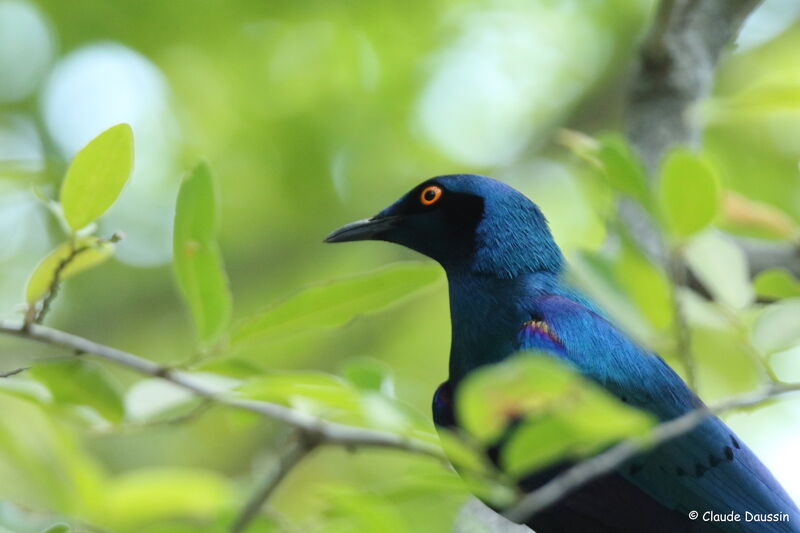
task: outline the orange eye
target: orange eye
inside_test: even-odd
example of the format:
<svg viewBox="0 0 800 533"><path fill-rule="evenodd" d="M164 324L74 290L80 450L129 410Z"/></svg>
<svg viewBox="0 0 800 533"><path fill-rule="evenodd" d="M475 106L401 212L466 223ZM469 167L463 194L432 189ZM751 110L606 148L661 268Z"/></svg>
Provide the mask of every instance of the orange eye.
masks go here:
<svg viewBox="0 0 800 533"><path fill-rule="evenodd" d="M433 204L438 201L442 194L442 189L435 185L430 185L423 189L420 195L420 202L424 205L429 206Z"/></svg>

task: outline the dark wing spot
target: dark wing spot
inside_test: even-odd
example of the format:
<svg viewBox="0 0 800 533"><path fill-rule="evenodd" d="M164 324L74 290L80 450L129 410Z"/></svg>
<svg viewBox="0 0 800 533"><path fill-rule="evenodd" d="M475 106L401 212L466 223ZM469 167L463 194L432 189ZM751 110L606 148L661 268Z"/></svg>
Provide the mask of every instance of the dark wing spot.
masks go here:
<svg viewBox="0 0 800 533"><path fill-rule="evenodd" d="M731 441L735 449L740 449L740 445L736 439L733 435L730 435Z"/></svg>
<svg viewBox="0 0 800 533"><path fill-rule="evenodd" d="M710 453L709 454L709 466L713 468L714 467L715 467L720 463L722 459Z"/></svg>
<svg viewBox="0 0 800 533"><path fill-rule="evenodd" d="M730 446L726 446L723 450L726 458L728 461L732 461L734 457L733 451L731 447Z"/></svg>
<svg viewBox="0 0 800 533"><path fill-rule="evenodd" d="M709 469L700 463L696 463L695 466L695 473L696 477L702 477L707 470Z"/></svg>
<svg viewBox="0 0 800 533"><path fill-rule="evenodd" d="M687 473L685 471L682 467L678 466L680 467L676 467L675 472L676 475L679 476L683 476Z"/></svg>

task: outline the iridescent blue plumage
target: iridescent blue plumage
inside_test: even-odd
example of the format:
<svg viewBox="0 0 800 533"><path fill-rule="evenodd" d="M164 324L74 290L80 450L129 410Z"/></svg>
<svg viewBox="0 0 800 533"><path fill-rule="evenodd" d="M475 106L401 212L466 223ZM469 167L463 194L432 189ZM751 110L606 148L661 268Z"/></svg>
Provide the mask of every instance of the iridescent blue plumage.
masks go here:
<svg viewBox="0 0 800 533"><path fill-rule="evenodd" d="M625 402L649 411L662 420L670 420L702 404L676 373L656 355L644 350L608 321L601 311L564 279L564 261L540 210L522 194L499 182L479 176L459 175L429 179L373 218L341 229L328 238L329 242L375 239L399 243L434 258L444 267L448 277L452 330L449 379L434 395L434 419L439 426L454 426L453 393L462 379L479 366L498 362L518 351L528 349L544 351L567 362ZM539 533L562 532L654 532L711 531L740 532L800 532L800 512L763 464L720 419L711 416L698 428L635 459L613 473L593 481L531 520L530 525ZM710 523L687 518L690 510L719 512L788 513L789 521L771 522ZM521 483L525 490L536 488L569 465L562 464L532 475ZM432 186L440 192L429 195Z"/></svg>

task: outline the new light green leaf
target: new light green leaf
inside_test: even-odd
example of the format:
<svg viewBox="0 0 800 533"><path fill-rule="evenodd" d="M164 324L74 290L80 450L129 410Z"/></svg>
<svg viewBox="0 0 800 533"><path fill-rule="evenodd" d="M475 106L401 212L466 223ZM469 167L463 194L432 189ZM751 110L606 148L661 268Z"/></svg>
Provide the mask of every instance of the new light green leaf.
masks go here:
<svg viewBox="0 0 800 533"><path fill-rule="evenodd" d="M190 310L200 342L212 342L226 328L230 319L232 305L231 296L221 254L216 241L217 222L215 192L212 177L207 165L199 164L182 183L177 200L173 240L173 266L179 288Z"/></svg>
<svg viewBox="0 0 800 533"><path fill-rule="evenodd" d="M120 422L125 416L123 397L118 384L104 371L96 364L77 359L46 362L33 367L30 372L33 377L45 385L50 391L55 403L86 406L93 408L99 414L108 420L115 423Z"/></svg>
<svg viewBox="0 0 800 533"><path fill-rule="evenodd" d="M616 261L616 272L620 283L643 314L656 328L665 329L671 324L672 317L671 289L667 276L638 250L629 245L625 245Z"/></svg>
<svg viewBox="0 0 800 533"><path fill-rule="evenodd" d="M218 473L200 469L173 467L154 467L154 468L135 470L124 474L109 482L105 496L104 519L116 529L123 529L127 531L137 530L148 524L179 518L189 518L197 520L209 519L231 502L233 492L227 480Z"/></svg>
<svg viewBox="0 0 800 533"><path fill-rule="evenodd" d="M362 418L361 410L360 395L357 389L345 380L336 376L320 372L297 371L273 373L254 378L246 382L237 389L240 395L249 399L278 403L317 415L326 415L337 414L344 415L356 422Z"/></svg>
<svg viewBox="0 0 800 533"><path fill-rule="evenodd" d="M761 297L779 299L792 297L796 298L800 297L800 281L791 274L788 270L780 268L774 268L760 272L754 281L754 287L757 295Z"/></svg>
<svg viewBox="0 0 800 533"><path fill-rule="evenodd" d="M57 273L58 281L62 282L106 261L113 255L114 245L107 241L102 241L96 237L87 237L61 244L49 254L37 265L26 284L25 295L26 302L31 305L47 294L53 285Z"/></svg>
<svg viewBox="0 0 800 533"><path fill-rule="evenodd" d="M659 184L659 202L668 228L675 236L684 237L695 234L709 225L718 214L720 203L720 189L719 178L710 163L702 157L685 149L676 149L668 154L663 164Z"/></svg>
<svg viewBox="0 0 800 533"><path fill-rule="evenodd" d="M717 231L708 231L693 237L684 250L684 256L689 267L696 277L711 294L716 301L737 309L742 309L749 305L754 300L754 292L749 277L749 269L746 254L732 241Z"/></svg>
<svg viewBox="0 0 800 533"><path fill-rule="evenodd" d="M459 472L466 471L478 474L488 474L492 473L492 468L488 461L484 450L474 444L474 442L470 442L457 432L440 427L437 430L440 443L449 461Z"/></svg>
<svg viewBox="0 0 800 533"><path fill-rule="evenodd" d="M380 392L390 396L393 394L393 381L390 367L382 361L375 359L361 357L348 360L344 365L341 373L348 381L361 390Z"/></svg>
<svg viewBox="0 0 800 533"><path fill-rule="evenodd" d="M501 457L501 465L504 471L514 476L521 476L566 458L580 460L626 438L644 436L656 420L649 414L626 405L602 390L584 381L581 386L588 386L586 394L571 402L572 394L553 412L526 420L504 447Z"/></svg>
<svg viewBox="0 0 800 533"><path fill-rule="evenodd" d="M315 329L341 326L359 315L381 311L441 279L441 272L435 265L419 263L400 263L395 265L377 270L358 277L332 282L328 284L311 287L243 323L235 332L233 338L234 345L274 339Z"/></svg>
<svg viewBox="0 0 800 533"><path fill-rule="evenodd" d="M41 531L41 533L68 533L71 531L70 527L66 524L54 524Z"/></svg>
<svg viewBox="0 0 800 533"><path fill-rule="evenodd" d="M109 128L97 136L76 154L68 169L61 188L60 199L65 219L73 231L81 229L101 216L116 200L129 176L133 166L133 135L129 125L123 123Z"/></svg>
<svg viewBox="0 0 800 533"><path fill-rule="evenodd" d="M654 418L649 414L626 405L597 385L586 380L569 367L550 356L533 353L522 353L501 364L483 368L467 378L458 390L456 400L458 420L467 434L485 445L496 443L505 433L511 423L519 424L502 449L501 464L505 472L518 476L559 460L586 456L625 438L642 435L654 424Z"/></svg>
<svg viewBox="0 0 800 533"><path fill-rule="evenodd" d="M491 443L501 436L510 421L518 417L553 409L572 380L572 376L553 360L543 356L523 353L501 364L482 369L471 374L458 389L456 401L458 420L461 426L471 435L484 444Z"/></svg>
<svg viewBox="0 0 800 533"><path fill-rule="evenodd" d="M800 344L800 299L788 299L770 305L764 309L753 327L752 336L753 344L765 355L784 350Z"/></svg>
<svg viewBox="0 0 800 533"><path fill-rule="evenodd" d="M800 84L791 79L784 79L757 84L729 97L709 99L700 109L707 121L718 122L741 120L763 120L764 115L768 114L789 113L800 109Z"/></svg>
<svg viewBox="0 0 800 533"><path fill-rule="evenodd" d="M604 174L609 184L619 192L636 200L648 209L651 204L650 195L644 170L624 139L619 136L609 136L602 140L596 154L603 167Z"/></svg>

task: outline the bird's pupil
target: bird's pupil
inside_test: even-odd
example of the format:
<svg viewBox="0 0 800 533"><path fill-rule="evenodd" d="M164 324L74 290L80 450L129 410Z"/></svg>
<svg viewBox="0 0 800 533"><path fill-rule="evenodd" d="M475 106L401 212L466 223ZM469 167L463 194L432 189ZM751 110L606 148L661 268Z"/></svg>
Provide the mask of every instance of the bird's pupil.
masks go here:
<svg viewBox="0 0 800 533"><path fill-rule="evenodd" d="M428 189L425 193L425 199L428 201L432 201L434 198L436 193L435 192L433 189Z"/></svg>

